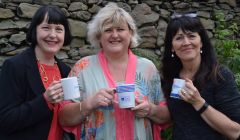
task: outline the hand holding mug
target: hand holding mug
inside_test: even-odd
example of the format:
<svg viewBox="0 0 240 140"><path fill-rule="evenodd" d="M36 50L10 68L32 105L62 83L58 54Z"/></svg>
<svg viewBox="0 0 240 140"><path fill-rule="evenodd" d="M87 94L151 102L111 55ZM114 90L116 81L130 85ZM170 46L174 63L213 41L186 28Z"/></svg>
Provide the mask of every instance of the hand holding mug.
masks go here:
<svg viewBox="0 0 240 140"><path fill-rule="evenodd" d="M108 88L106 89L100 89L96 94L92 96L87 99L89 104L90 104L91 107L90 108L94 109L99 107L102 106L108 106L113 103L115 90L114 88Z"/></svg>
<svg viewBox="0 0 240 140"><path fill-rule="evenodd" d="M52 103L58 103L62 101L63 101L63 92L62 88L61 83L60 81L53 81L46 90L44 94L45 99L49 102Z"/></svg>
<svg viewBox="0 0 240 140"><path fill-rule="evenodd" d="M135 107L131 109L135 114L136 116L141 117L146 117L151 114L151 107L152 107L150 102L147 100L143 100L135 99L136 103L136 106Z"/></svg>
<svg viewBox="0 0 240 140"><path fill-rule="evenodd" d="M185 81L186 81L185 83L185 87L181 89L180 94L179 94L183 100L191 104L195 107L195 105L197 109L199 107L197 106L202 106L202 105L205 101L201 96L199 92L195 86L194 86L192 81L190 79L186 78Z"/></svg>

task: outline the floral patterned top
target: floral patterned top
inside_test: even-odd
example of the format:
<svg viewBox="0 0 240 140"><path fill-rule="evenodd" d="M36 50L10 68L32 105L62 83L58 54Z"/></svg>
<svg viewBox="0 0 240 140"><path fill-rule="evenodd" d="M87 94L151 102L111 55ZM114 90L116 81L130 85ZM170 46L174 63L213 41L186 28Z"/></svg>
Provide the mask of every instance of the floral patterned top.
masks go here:
<svg viewBox="0 0 240 140"><path fill-rule="evenodd" d="M78 81L80 86L81 95L81 99L76 99L75 101L83 100L88 97L96 93L99 89L104 88L108 88L109 86L99 61L98 55L88 56L83 58L76 63L72 69L69 76L74 76L78 77ZM161 90L160 77L158 71L153 63L149 60L141 57L137 57L136 71L135 82L135 96L140 99L146 100L148 99L158 105L160 101L164 100L163 95ZM81 140L112 140L116 139L116 127L114 113L114 106L109 106L107 107L100 107L91 113L84 123L81 124ZM152 140L153 138L151 124L149 118L141 118L134 116L134 140ZM129 123L127 122L121 122L124 123ZM124 139L123 137L119 139Z"/></svg>

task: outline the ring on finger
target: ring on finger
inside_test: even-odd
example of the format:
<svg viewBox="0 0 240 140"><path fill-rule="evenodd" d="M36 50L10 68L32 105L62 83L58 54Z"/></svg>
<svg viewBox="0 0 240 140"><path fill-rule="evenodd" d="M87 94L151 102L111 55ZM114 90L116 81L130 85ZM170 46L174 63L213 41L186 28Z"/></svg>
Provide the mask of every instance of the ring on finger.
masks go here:
<svg viewBox="0 0 240 140"><path fill-rule="evenodd" d="M182 92L182 95L186 95L187 93L184 89Z"/></svg>

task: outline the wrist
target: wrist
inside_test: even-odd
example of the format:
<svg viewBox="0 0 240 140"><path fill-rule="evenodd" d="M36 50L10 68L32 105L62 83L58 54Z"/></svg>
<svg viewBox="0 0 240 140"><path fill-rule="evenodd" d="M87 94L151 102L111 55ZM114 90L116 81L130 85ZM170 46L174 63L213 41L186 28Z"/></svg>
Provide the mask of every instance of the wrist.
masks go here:
<svg viewBox="0 0 240 140"><path fill-rule="evenodd" d="M208 109L209 104L205 101L203 105L202 104L201 108L198 109L197 112L198 113L201 115L205 110L206 112L207 107Z"/></svg>
<svg viewBox="0 0 240 140"><path fill-rule="evenodd" d="M153 115L153 107L154 107L152 103L149 102L149 110L147 116L149 118L151 118Z"/></svg>
<svg viewBox="0 0 240 140"><path fill-rule="evenodd" d="M80 113L84 115L82 116L86 116L85 117L89 115L91 111L89 108L89 104L88 101L81 101L79 105L80 110L81 108Z"/></svg>
<svg viewBox="0 0 240 140"><path fill-rule="evenodd" d="M44 92L43 96L46 102L49 102L46 94Z"/></svg>
<svg viewBox="0 0 240 140"><path fill-rule="evenodd" d="M43 97L49 109L52 109L53 108L53 104L50 104L52 103L48 101L46 94L43 94Z"/></svg>
<svg viewBox="0 0 240 140"><path fill-rule="evenodd" d="M83 101L85 105L87 111L90 111L94 109L95 107L94 108L95 105L94 100L94 96L92 96L84 100Z"/></svg>
<svg viewBox="0 0 240 140"><path fill-rule="evenodd" d="M200 100L196 101L193 103L192 102L192 106L196 109L194 110L198 110L204 105L205 101L202 97Z"/></svg>

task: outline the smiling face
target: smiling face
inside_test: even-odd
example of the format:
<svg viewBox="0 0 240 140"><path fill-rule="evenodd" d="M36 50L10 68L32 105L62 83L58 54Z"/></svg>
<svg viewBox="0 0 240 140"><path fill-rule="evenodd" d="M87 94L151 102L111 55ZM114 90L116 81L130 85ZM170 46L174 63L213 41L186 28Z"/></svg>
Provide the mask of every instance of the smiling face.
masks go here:
<svg viewBox="0 0 240 140"><path fill-rule="evenodd" d="M201 55L200 56L200 52L202 45L201 39L198 33L197 32L193 32L189 31L183 32L180 28L174 37L173 36L172 45L172 52L176 52L174 53L179 57L182 62L185 61L191 61L196 59L200 59Z"/></svg>
<svg viewBox="0 0 240 140"><path fill-rule="evenodd" d="M103 51L106 53L114 54L115 53L127 53L130 45L132 36L132 32L129 28L127 23L125 22L123 22L123 23L116 26L112 26L114 25L110 23L104 25L103 30L100 37L100 41Z"/></svg>
<svg viewBox="0 0 240 140"><path fill-rule="evenodd" d="M64 26L60 24L48 24L47 21L48 18L47 14L46 14L44 19L42 23L38 25L36 29L37 43L36 47L38 47L43 53L52 54L54 55L55 54L60 50L64 43L64 39L65 31Z"/></svg>

